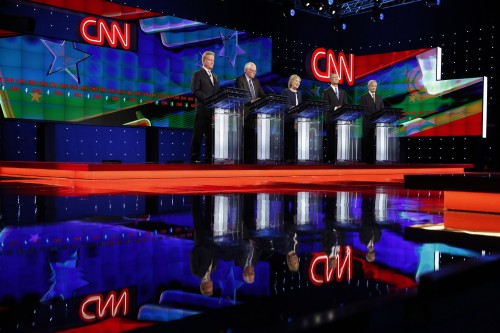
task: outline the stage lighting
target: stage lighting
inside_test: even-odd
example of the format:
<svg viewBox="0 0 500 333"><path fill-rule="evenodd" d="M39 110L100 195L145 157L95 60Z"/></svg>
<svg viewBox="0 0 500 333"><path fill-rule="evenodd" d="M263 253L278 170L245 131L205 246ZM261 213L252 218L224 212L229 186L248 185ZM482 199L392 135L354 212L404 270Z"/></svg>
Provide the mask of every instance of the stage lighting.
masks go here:
<svg viewBox="0 0 500 333"><path fill-rule="evenodd" d="M384 15L381 8L378 6L374 6L372 9L371 20L374 22L380 21L384 19Z"/></svg>
<svg viewBox="0 0 500 333"><path fill-rule="evenodd" d="M311 7L312 3L312 0L302 0L301 2L303 7L307 9Z"/></svg>
<svg viewBox="0 0 500 333"><path fill-rule="evenodd" d="M329 5L328 8L328 13L332 16L333 16L338 13L339 9L338 5Z"/></svg>
<svg viewBox="0 0 500 333"><path fill-rule="evenodd" d="M333 5L334 1L335 0L328 0L328 4L329 6Z"/></svg>
<svg viewBox="0 0 500 333"><path fill-rule="evenodd" d="M284 17L291 17L295 16L295 5L293 0L286 0L284 4L283 13Z"/></svg>
<svg viewBox="0 0 500 333"><path fill-rule="evenodd" d="M439 6L440 4L440 0L427 0L426 2L426 6L428 7Z"/></svg>
<svg viewBox="0 0 500 333"><path fill-rule="evenodd" d="M317 2L316 9L319 13L322 13L326 11L326 7L325 2L320 0L320 1Z"/></svg>
<svg viewBox="0 0 500 333"><path fill-rule="evenodd" d="M347 25L345 21L344 20L339 18L335 18L334 20L333 27L334 31L338 32L347 29Z"/></svg>

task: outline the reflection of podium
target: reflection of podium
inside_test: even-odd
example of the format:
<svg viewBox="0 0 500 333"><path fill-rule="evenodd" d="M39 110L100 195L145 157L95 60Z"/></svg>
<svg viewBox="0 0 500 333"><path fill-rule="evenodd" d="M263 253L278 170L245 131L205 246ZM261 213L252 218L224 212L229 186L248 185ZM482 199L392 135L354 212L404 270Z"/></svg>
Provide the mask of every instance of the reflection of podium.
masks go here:
<svg viewBox="0 0 500 333"><path fill-rule="evenodd" d="M207 108L212 108L214 113L213 122L214 139L213 152L213 164L239 164L243 158L243 120L244 106L251 98L250 92L241 89L231 88L224 88L224 89L208 98L205 103Z"/></svg>
<svg viewBox="0 0 500 333"><path fill-rule="evenodd" d="M362 132L360 126L354 122L364 114L365 107L360 105L354 105L346 104L332 112L331 116L331 120L336 122L337 144L336 163L346 163L359 161L360 157Z"/></svg>
<svg viewBox="0 0 500 333"><path fill-rule="evenodd" d="M268 95L257 100L249 105L249 112L256 115L256 132L255 136L256 144L252 146L256 147L256 157L257 163L279 163L283 161L284 115L284 111L288 105L288 101L287 97L279 95Z"/></svg>
<svg viewBox="0 0 500 333"><path fill-rule="evenodd" d="M383 108L370 116L371 121L376 125L375 131L376 143L375 147L376 151L375 158L375 163L395 163L399 162L399 138L397 135L397 124L393 124L405 116L402 108Z"/></svg>
<svg viewBox="0 0 500 333"><path fill-rule="evenodd" d="M213 195L213 239L216 244L230 244L235 242L243 237L242 231L243 211L243 197L239 194L229 194L225 195Z"/></svg>
<svg viewBox="0 0 500 333"><path fill-rule="evenodd" d="M309 100L289 109L288 113L296 122L296 154L297 164L321 163L323 155L323 114L329 110L329 104L324 101L319 101Z"/></svg>

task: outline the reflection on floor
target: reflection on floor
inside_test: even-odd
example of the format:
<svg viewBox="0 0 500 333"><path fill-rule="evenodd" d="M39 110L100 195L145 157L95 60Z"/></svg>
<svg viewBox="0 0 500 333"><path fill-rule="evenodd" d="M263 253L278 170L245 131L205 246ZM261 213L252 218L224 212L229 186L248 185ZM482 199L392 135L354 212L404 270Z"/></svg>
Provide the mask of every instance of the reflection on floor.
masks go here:
<svg viewBox="0 0 500 333"><path fill-rule="evenodd" d="M498 313L497 297L499 291L493 271L499 266L497 234L493 232L482 236L444 237L422 231L443 228L450 212L444 210L444 194L441 190L409 189L399 182L337 182L331 184L273 187L273 191L222 192L143 194L131 192L87 195L63 185L57 186L9 179L0 182L0 332L94 331L117 332L188 332L203 328L204 332L310 332L343 327L353 332L378 332L384 329L413 332L484 329L489 332L493 313ZM462 222L470 222L471 215L467 215Z"/></svg>

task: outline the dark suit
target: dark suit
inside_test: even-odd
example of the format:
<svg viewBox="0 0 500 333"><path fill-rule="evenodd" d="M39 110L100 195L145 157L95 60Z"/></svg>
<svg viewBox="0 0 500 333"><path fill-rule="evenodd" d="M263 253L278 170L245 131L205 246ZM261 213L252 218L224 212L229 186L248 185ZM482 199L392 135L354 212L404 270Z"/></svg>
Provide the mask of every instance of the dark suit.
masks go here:
<svg viewBox="0 0 500 333"><path fill-rule="evenodd" d="M194 72L191 79L191 90L196 100L196 113L192 139L191 144L191 154L190 158L191 162L200 160L200 154L203 135L205 135L205 163L212 163L213 140L212 119L212 110L205 107L204 102L207 98L220 91L220 84L217 76L213 73L214 82L213 85L207 71L203 68L201 68Z"/></svg>
<svg viewBox="0 0 500 333"><path fill-rule="evenodd" d="M335 130L336 124L330 120L331 113L332 113L335 107L339 107L347 104L347 97L346 92L338 87L339 98L337 97L331 85L323 91L322 95L322 99L328 102L331 110L325 117L325 121L324 121L326 132L325 142L324 145L326 149L325 155L327 163L335 163L336 159L336 132Z"/></svg>
<svg viewBox="0 0 500 333"><path fill-rule="evenodd" d="M246 164L255 163L256 156L255 147L256 142L255 129L255 116L249 116L249 109L245 106L244 113L244 156L244 161ZM245 74L244 74L236 78L236 88L248 91L251 91L248 82L248 80ZM254 87L256 98L261 98L266 97L266 95L262 88L258 79L255 77L251 80Z"/></svg>
<svg viewBox="0 0 500 333"><path fill-rule="evenodd" d="M284 157L285 161L294 161L296 158L296 142L295 123L294 125L295 120L289 117L287 112L289 108L302 103L302 93L298 90L296 93L290 90L290 88L287 88L282 91L281 95L286 96L289 100L289 106L290 107L286 109L284 119L285 120L284 127Z"/></svg>
<svg viewBox="0 0 500 333"><path fill-rule="evenodd" d="M362 120L363 135L361 152L362 156L362 161L366 163L374 163L375 159L375 148L374 137L375 125L370 121L370 116L384 107L384 103L382 98L375 93L375 102L370 93L366 93L360 97L360 105L365 106L365 111Z"/></svg>
<svg viewBox="0 0 500 333"><path fill-rule="evenodd" d="M256 96L256 98L262 98L267 96L262 88L262 87L258 78L255 76L252 80L252 84L253 84ZM250 91L251 91L248 83L248 80L245 74L244 74L236 78L236 88L245 90Z"/></svg>

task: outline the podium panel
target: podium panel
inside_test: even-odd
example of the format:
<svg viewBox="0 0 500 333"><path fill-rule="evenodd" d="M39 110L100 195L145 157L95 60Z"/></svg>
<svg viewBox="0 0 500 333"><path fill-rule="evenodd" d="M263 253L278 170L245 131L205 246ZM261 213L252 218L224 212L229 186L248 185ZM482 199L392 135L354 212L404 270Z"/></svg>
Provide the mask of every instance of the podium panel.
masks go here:
<svg viewBox="0 0 500 333"><path fill-rule="evenodd" d="M336 159L336 163L349 163L358 162L361 158L361 136L362 130L359 125L351 121L346 121L338 120L336 124L336 136L337 142Z"/></svg>
<svg viewBox="0 0 500 333"><path fill-rule="evenodd" d="M288 114L295 119L296 127L296 158L297 164L317 164L323 162L323 121L324 115L329 109L328 103L323 101L307 101L289 109Z"/></svg>
<svg viewBox="0 0 500 333"><path fill-rule="evenodd" d="M282 163L284 158L284 112L288 103L286 96L276 95L269 95L256 101L249 105L250 114L256 116L255 145L256 149L255 151L257 163L270 163L275 164Z"/></svg>
<svg viewBox="0 0 500 333"><path fill-rule="evenodd" d="M359 105L345 105L332 112L331 119L336 122L336 138L337 142L336 157L336 164L355 163L361 159L361 150L362 128L355 121L362 116L365 108Z"/></svg>
<svg viewBox="0 0 500 333"><path fill-rule="evenodd" d="M213 109L213 154L212 158L213 164L240 164L243 160L243 123L244 107L251 97L249 91L233 88L225 88L207 99L206 104L207 108Z"/></svg>
<svg viewBox="0 0 500 333"><path fill-rule="evenodd" d="M384 108L371 116L372 123L376 124L375 125L375 163L379 164L386 163L399 163L399 138L397 128L398 126L396 122L404 116L403 108Z"/></svg>

